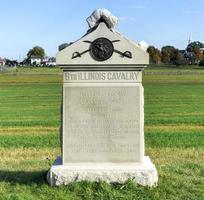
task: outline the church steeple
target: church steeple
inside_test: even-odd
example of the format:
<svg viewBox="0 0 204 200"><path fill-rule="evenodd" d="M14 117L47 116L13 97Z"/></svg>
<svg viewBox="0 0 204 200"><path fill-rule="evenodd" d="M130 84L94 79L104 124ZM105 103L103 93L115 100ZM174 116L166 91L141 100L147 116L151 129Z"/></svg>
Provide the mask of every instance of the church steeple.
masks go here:
<svg viewBox="0 0 204 200"><path fill-rule="evenodd" d="M192 32L189 36L188 44L189 44L193 42L192 36Z"/></svg>

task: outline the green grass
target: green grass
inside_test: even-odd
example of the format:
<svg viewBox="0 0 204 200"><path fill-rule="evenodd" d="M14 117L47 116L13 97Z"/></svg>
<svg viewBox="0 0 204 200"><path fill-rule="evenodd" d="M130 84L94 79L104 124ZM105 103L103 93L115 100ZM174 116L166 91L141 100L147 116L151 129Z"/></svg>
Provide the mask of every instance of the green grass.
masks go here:
<svg viewBox="0 0 204 200"><path fill-rule="evenodd" d="M15 136L6 135L0 136L0 146L3 148L45 148L49 147L51 148L59 146L59 139L56 134L50 134L48 135L17 135L19 136L13 135Z"/></svg>
<svg viewBox="0 0 204 200"><path fill-rule="evenodd" d="M146 154L150 156L157 168L159 175L159 182L156 188L136 186L131 179L125 185L117 184L113 184L109 185L103 182L97 183L83 182L73 183L67 186L57 187L49 187L45 180L46 172L60 151L59 126L60 126L61 84L62 77L60 69L40 68L31 68L11 69L0 74L0 200L11 199L11 200L54 199L59 200L72 199L93 200L123 199L131 200L135 199L154 200L161 200L165 199L174 200L204 200L204 69L184 69L153 67L146 70L143 79L145 91L145 147Z"/></svg>

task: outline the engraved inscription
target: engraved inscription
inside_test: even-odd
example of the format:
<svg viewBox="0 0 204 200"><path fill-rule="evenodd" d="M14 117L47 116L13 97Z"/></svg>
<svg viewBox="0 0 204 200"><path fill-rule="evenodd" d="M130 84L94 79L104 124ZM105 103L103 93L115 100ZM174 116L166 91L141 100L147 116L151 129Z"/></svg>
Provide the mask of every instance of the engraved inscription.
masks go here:
<svg viewBox="0 0 204 200"><path fill-rule="evenodd" d="M130 82L140 82L141 80L141 72L135 71L121 71L123 72L117 71L104 72L100 71L92 72L85 71L83 72L65 72L64 75L64 81L67 82L83 82L94 81L111 82L115 81Z"/></svg>
<svg viewBox="0 0 204 200"><path fill-rule="evenodd" d="M139 159L139 147L141 119L140 118L140 85L136 86L103 86L99 87L89 86L85 87L75 86L65 86L65 109L64 146L66 150L64 153L64 157L65 163L72 162L137 162Z"/></svg>

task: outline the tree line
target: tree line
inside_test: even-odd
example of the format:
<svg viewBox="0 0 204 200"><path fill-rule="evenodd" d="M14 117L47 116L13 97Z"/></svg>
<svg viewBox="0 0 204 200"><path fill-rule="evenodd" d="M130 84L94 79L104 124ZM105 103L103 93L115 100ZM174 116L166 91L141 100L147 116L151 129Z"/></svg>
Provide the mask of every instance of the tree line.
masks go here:
<svg viewBox="0 0 204 200"><path fill-rule="evenodd" d="M165 46L161 48L161 50L153 46L149 46L149 47L147 50L150 56L150 63L155 64L163 63L165 64L184 65L198 65L198 64L203 66L204 64L204 44L198 41L194 42L193 42L188 45L185 50L180 50L176 48L173 46Z"/></svg>

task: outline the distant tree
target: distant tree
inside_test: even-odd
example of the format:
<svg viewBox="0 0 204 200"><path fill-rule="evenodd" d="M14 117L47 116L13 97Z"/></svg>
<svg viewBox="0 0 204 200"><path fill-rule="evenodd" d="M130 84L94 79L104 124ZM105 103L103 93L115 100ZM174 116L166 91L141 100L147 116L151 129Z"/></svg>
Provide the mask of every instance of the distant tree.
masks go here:
<svg viewBox="0 0 204 200"><path fill-rule="evenodd" d="M5 59L5 65L7 66L14 67L12 66L17 66L18 64L17 60L15 60Z"/></svg>
<svg viewBox="0 0 204 200"><path fill-rule="evenodd" d="M175 49L176 51L175 47L171 46L164 46L163 48L162 46L161 54L162 62L168 64L173 64L175 60Z"/></svg>
<svg viewBox="0 0 204 200"><path fill-rule="evenodd" d="M198 41L197 41L190 43L187 47L187 51L190 52L192 52L196 49L200 49L204 48L204 44Z"/></svg>
<svg viewBox="0 0 204 200"><path fill-rule="evenodd" d="M187 51L188 58L191 62L193 64L197 64L202 60L204 59L203 48L204 48L204 44L198 41L194 42L193 42L188 45L186 49Z"/></svg>
<svg viewBox="0 0 204 200"><path fill-rule="evenodd" d="M45 56L45 52L43 48L39 46L36 46L34 47L28 51L27 56L29 58L32 56L38 56L42 58Z"/></svg>
<svg viewBox="0 0 204 200"><path fill-rule="evenodd" d="M152 63L157 64L161 62L161 54L160 50L156 48L153 46L149 46L149 48L147 50L148 54L149 52L150 59L150 63Z"/></svg>
<svg viewBox="0 0 204 200"><path fill-rule="evenodd" d="M24 66L29 65L30 61L29 62L29 58L23 58L25 59L21 62L20 63L21 66Z"/></svg>
<svg viewBox="0 0 204 200"><path fill-rule="evenodd" d="M174 63L172 64L179 65L187 65L188 63L186 59L185 58L184 54L180 51L177 49L175 49L174 54L173 61Z"/></svg>

